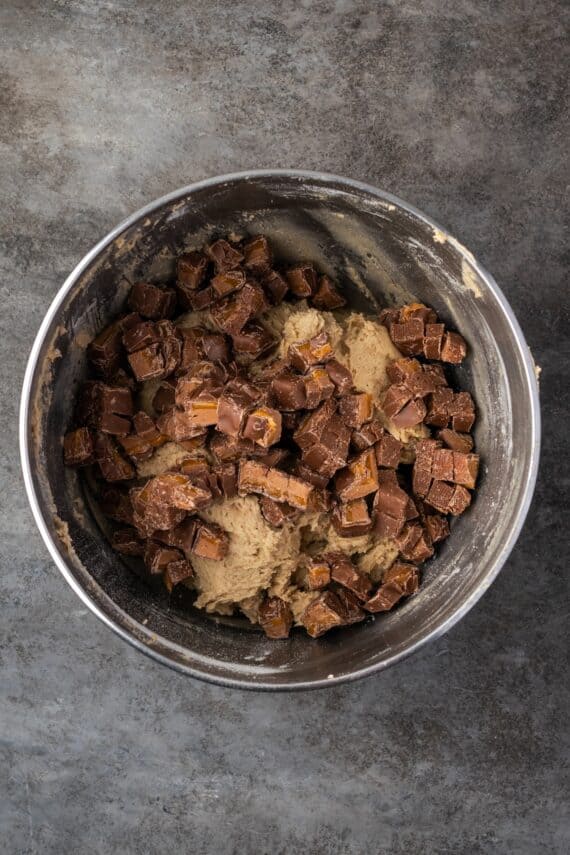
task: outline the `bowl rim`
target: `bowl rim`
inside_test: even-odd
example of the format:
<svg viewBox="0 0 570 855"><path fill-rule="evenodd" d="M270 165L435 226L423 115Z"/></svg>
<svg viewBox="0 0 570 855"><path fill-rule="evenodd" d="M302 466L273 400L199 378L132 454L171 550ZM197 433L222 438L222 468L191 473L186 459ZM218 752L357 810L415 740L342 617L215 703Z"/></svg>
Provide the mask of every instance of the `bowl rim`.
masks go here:
<svg viewBox="0 0 570 855"><path fill-rule="evenodd" d="M112 229L87 252L69 274L51 302L34 340L26 366L20 402L19 429L20 457L26 491L35 522L52 559L69 585L92 613L124 640L151 658L177 671L209 683L231 688L265 691L290 691L323 688L348 682L379 672L404 659L447 632L465 616L491 585L504 565L518 538L529 510L537 478L540 453L541 427L538 379L535 364L521 328L509 303L493 277L462 244L437 222L409 203L368 183L330 173L293 169L255 169L219 175L189 184L163 195L134 212ZM29 449L31 392L45 338L60 307L82 274L104 249L124 231L162 206L198 191L227 183L252 179L271 179L280 177L315 183L342 185L348 190L363 192L389 204L395 205L446 237L465 261L473 267L497 301L510 327L519 352L530 405L530 453L523 494L513 522L500 551L485 578L465 601L438 626L428 632L408 648L392 655L382 661L330 678L279 683L265 682L248 676L240 677L219 676L170 658L146 644L104 611L78 582L62 557L49 530L39 502L32 475ZM127 614L131 622L144 631L143 627Z"/></svg>

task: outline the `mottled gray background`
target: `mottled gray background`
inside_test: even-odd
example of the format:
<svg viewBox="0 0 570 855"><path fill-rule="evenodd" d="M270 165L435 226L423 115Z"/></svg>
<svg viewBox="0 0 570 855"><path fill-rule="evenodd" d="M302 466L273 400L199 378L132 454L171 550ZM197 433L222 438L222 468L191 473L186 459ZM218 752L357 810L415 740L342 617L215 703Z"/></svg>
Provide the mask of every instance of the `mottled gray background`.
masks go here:
<svg viewBox="0 0 570 855"><path fill-rule="evenodd" d="M128 0L4 0L0 5L0 117L1 457L0 844L2 853L165 853L344 853L525 853L567 853L569 845L568 786L568 537L562 521L568 483L563 474L565 426L561 422L568 379L566 276L569 257L564 230L567 141L567 4L555 0L338 2L164 2ZM526 529L501 576L479 604L449 635L387 673L350 686L310 694L266 695L217 689L170 672L130 649L87 612L56 571L34 526L22 485L16 448L18 398L26 357L44 313L67 273L107 230L147 201L198 178L253 167L304 167L362 178L410 201L447 226L493 272L518 314L541 373L545 431L541 477Z"/></svg>

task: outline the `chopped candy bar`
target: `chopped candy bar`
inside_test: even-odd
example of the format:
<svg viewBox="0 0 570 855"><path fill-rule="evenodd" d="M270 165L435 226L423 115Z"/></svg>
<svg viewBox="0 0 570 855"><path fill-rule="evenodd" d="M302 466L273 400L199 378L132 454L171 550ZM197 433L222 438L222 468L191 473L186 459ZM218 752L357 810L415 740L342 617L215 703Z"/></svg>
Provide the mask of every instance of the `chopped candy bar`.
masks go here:
<svg viewBox="0 0 570 855"><path fill-rule="evenodd" d="M145 564L150 573L154 575L161 575L170 563L176 561L183 560L183 555L178 549L166 547L149 539L146 545L144 552L144 558Z"/></svg>
<svg viewBox="0 0 570 855"><path fill-rule="evenodd" d="M304 378L300 376L288 372L284 372L272 380L271 385L271 393L279 409L284 410L299 410L305 408L306 404L306 392Z"/></svg>
<svg viewBox="0 0 570 855"><path fill-rule="evenodd" d="M471 502L471 494L466 488L460 485L455 485L452 496L448 504L450 514L454 516L462 514L469 506Z"/></svg>
<svg viewBox="0 0 570 855"><path fill-rule="evenodd" d="M252 406L252 398L241 389L229 389L226 387L218 401L217 416L217 426L219 431L228 435L236 437L240 435L245 424L247 415Z"/></svg>
<svg viewBox="0 0 570 855"><path fill-rule="evenodd" d="M318 280L318 287L311 300L312 304L317 308L323 310L333 310L341 308L346 305L346 301L339 292L330 277L326 275L321 275Z"/></svg>
<svg viewBox="0 0 570 855"><path fill-rule="evenodd" d="M320 440L326 426L336 411L336 402L332 400L327 400L317 409L306 417L294 434L293 437L298 446L303 449L309 448Z"/></svg>
<svg viewBox="0 0 570 855"><path fill-rule="evenodd" d="M306 577L307 587L311 590L316 590L324 588L331 582L331 569L329 564L325 561L321 559L313 559L306 568Z"/></svg>
<svg viewBox="0 0 570 855"><path fill-rule="evenodd" d="M124 332L122 336L122 343L128 353L132 353L156 343L160 342L160 338L155 322L147 320L140 323Z"/></svg>
<svg viewBox="0 0 570 855"><path fill-rule="evenodd" d="M449 388L437 388L433 394L428 398L428 410L424 420L426 424L444 428L448 425L450 417L449 409L454 399L454 393Z"/></svg>
<svg viewBox="0 0 570 855"><path fill-rule="evenodd" d="M150 479L143 488L143 493L140 498L149 504L154 503L192 512L208 504L212 498L210 490L192 483L189 477L181 473L166 472Z"/></svg>
<svg viewBox="0 0 570 855"><path fill-rule="evenodd" d="M397 348L405 355L411 356L421 354L423 351L424 323L422 319L416 317L408 320L402 323L392 323L390 327L390 334L393 341Z"/></svg>
<svg viewBox="0 0 570 855"><path fill-rule="evenodd" d="M453 481L454 471L454 455L452 451L448 449L438 449L434 451L431 473L433 478L437 481Z"/></svg>
<svg viewBox="0 0 570 855"><path fill-rule="evenodd" d="M374 508L377 513L386 513L394 518L404 520L406 515L408 500L408 496L405 491L400 488L397 483L384 482L379 484L377 493L374 499Z"/></svg>
<svg viewBox="0 0 570 855"><path fill-rule="evenodd" d="M289 605L284 601L277 597L267 597L262 603L259 608L259 622L265 633L269 638L276 639L288 638L293 621L293 616Z"/></svg>
<svg viewBox="0 0 570 855"><path fill-rule="evenodd" d="M430 377L432 382L435 387L447 386L447 380L445 376L444 368L439 364L423 364L422 369L424 374Z"/></svg>
<svg viewBox="0 0 570 855"><path fill-rule="evenodd" d="M175 547L183 552L188 560L191 554L198 523L199 521L193 517L187 517L169 529L161 530L155 530L153 534L153 539L169 546ZM175 512L184 516L184 512L169 509L171 513Z"/></svg>
<svg viewBox="0 0 570 855"><path fill-rule="evenodd" d="M304 465L301 461L297 461L294 471L294 474L303 480L312 484L321 490L326 488L330 478L315 471L309 467Z"/></svg>
<svg viewBox="0 0 570 855"><path fill-rule="evenodd" d="M402 443L386 432L381 437L375 446L376 459L378 466L386 468L396 469L399 465L402 449Z"/></svg>
<svg viewBox="0 0 570 855"><path fill-rule="evenodd" d="M245 273L240 270L230 270L223 273L218 273L211 281L211 286L218 297L225 297L241 288L245 284L246 278Z"/></svg>
<svg viewBox="0 0 570 855"><path fill-rule="evenodd" d="M194 575L191 563L186 559L178 559L180 560L168 562L163 572L163 581L169 593L171 593L175 586L183 582L190 580Z"/></svg>
<svg viewBox="0 0 570 855"><path fill-rule="evenodd" d="M164 380L161 383L156 392L152 401L152 406L156 413L162 414L171 409L175 403L175 384L170 380Z"/></svg>
<svg viewBox="0 0 570 855"><path fill-rule="evenodd" d="M305 406L308 409L315 409L319 404L328 399L334 394L335 386L325 369L317 366L310 371L304 376L305 392L306 399Z"/></svg>
<svg viewBox="0 0 570 855"><path fill-rule="evenodd" d="M444 362L455 364L460 364L465 358L467 351L467 346L465 341L462 336L457 333L451 332L447 332L444 336L440 359Z"/></svg>
<svg viewBox="0 0 570 855"><path fill-rule="evenodd" d="M437 323L431 324L427 323L425 329L425 335L423 341L423 353L426 359L439 360L441 359L442 350L445 328L444 324Z"/></svg>
<svg viewBox="0 0 570 855"><path fill-rule="evenodd" d="M353 431L351 435L351 443L357 451L362 451L379 442L385 434L384 429L379 419L373 419L360 428ZM378 462L378 450L376 450L377 460ZM387 465L385 462L378 465Z"/></svg>
<svg viewBox="0 0 570 855"><path fill-rule="evenodd" d="M260 324L252 321L245 324L241 331L232 336L233 347L236 354L247 354L253 358L258 358L276 345L276 341L272 334L264 327Z"/></svg>
<svg viewBox="0 0 570 855"><path fill-rule="evenodd" d="M340 401L339 406L339 412L347 425L358 430L365 422L369 422L372 418L373 414L373 407L372 396L367 393L358 393L344 396Z"/></svg>
<svg viewBox="0 0 570 855"><path fill-rule="evenodd" d="M331 518L333 526L339 535L343 537L356 537L367 533L372 528L372 521L369 515L366 501L362 498L344 503L339 503L335 505Z"/></svg>
<svg viewBox="0 0 570 855"><path fill-rule="evenodd" d="M196 423L192 415L184 410L174 408L165 414L159 417L157 421L157 426L160 432L170 440L178 443L205 435L207 429L201 425Z"/></svg>
<svg viewBox="0 0 570 855"><path fill-rule="evenodd" d="M192 483L197 484L211 490L210 483L210 478L211 470L206 460L202 457L188 457L180 463L180 472L188 477Z"/></svg>
<svg viewBox="0 0 570 855"><path fill-rule="evenodd" d="M340 553L325 553L322 557L331 566L331 579L349 590L362 600L366 600L369 594L372 584L368 576L360 572L356 569L349 556L339 552Z"/></svg>
<svg viewBox="0 0 570 855"><path fill-rule="evenodd" d="M265 520L272 526L276 528L280 528L286 523L295 520L299 515L299 511L286 503L279 503L266 496L260 496L259 503L261 512Z"/></svg>
<svg viewBox="0 0 570 855"><path fill-rule="evenodd" d="M66 465L73 466L81 466L86 465L92 462L94 457L94 446L91 434L87 427L82 427L66 434L64 438L64 461Z"/></svg>
<svg viewBox="0 0 570 855"><path fill-rule="evenodd" d="M262 285L270 301L274 305L280 305L289 289L287 282L283 276L274 270L269 270L262 278Z"/></svg>
<svg viewBox="0 0 570 855"><path fill-rule="evenodd" d="M117 437L118 442L129 457L135 460L144 460L150 458L154 452L154 448L145 440L140 435L132 434L131 435L122 437L121 436Z"/></svg>
<svg viewBox="0 0 570 855"><path fill-rule="evenodd" d="M334 358L325 363L325 369L336 388L336 396L342 396L350 392L354 385L352 375L349 369L343 365Z"/></svg>
<svg viewBox="0 0 570 855"><path fill-rule="evenodd" d="M105 434L98 434L95 441L95 457L100 469L103 479L107 481L112 482L123 480L129 480L135 476L135 471L131 463L126 460L121 454L112 438Z"/></svg>
<svg viewBox="0 0 570 855"><path fill-rule="evenodd" d="M445 480L451 480L455 483L471 489L475 488L478 473L479 463L479 455L475 454L467 454L459 452L449 452L453 458L453 473L452 477Z"/></svg>
<svg viewBox="0 0 570 855"><path fill-rule="evenodd" d="M128 526L133 526L133 509L129 494L119 489L105 485L101 492L101 509L104 514L114 520Z"/></svg>
<svg viewBox="0 0 570 855"><path fill-rule="evenodd" d="M300 621L310 636L316 638L335 627L343 625L346 618L346 614L342 603L336 595L331 591L324 591L313 600L305 610L302 615Z"/></svg>
<svg viewBox="0 0 570 855"><path fill-rule="evenodd" d="M407 381L411 375L422 373L422 366L417 359L410 357L397 359L390 363L386 369L386 373L392 384L402 384L407 385Z"/></svg>
<svg viewBox="0 0 570 855"><path fill-rule="evenodd" d="M414 565L396 561L385 576L385 580L376 592L364 605L365 610L372 612L388 611L404 596L414 593L417 589L419 582L418 570Z"/></svg>
<svg viewBox="0 0 570 855"><path fill-rule="evenodd" d="M155 285L142 282L138 282L133 285L129 294L128 304L132 311L138 313L143 317L155 320L157 319L170 317L174 311L176 303L176 294L174 290L166 288L161 288Z"/></svg>
<svg viewBox="0 0 570 855"><path fill-rule="evenodd" d="M317 288L317 277L315 269L309 265L304 265L288 270L285 275L290 289L293 294L298 297L303 298L309 297L314 294Z"/></svg>
<svg viewBox="0 0 570 855"><path fill-rule="evenodd" d="M260 407L251 411L247 418L243 432L243 437L253 441L265 448L267 448L278 442L281 437L281 415L279 411L268 407Z"/></svg>
<svg viewBox="0 0 570 855"><path fill-rule="evenodd" d="M289 475L276 469L272 469L258 462L250 460L242 460L239 465L238 482L238 494L256 493L267 496L277 502L285 502L301 510L306 510L311 493L315 489L313 485L309 484L294 476Z"/></svg>
<svg viewBox="0 0 570 855"><path fill-rule="evenodd" d="M449 525L446 518L438 514L426 515L425 526L430 538L433 543L439 542L449 536Z"/></svg>
<svg viewBox="0 0 570 855"><path fill-rule="evenodd" d="M266 273L270 270L272 262L272 253L267 238L261 234L252 238L243 245L244 262L244 267L256 276L260 276Z"/></svg>
<svg viewBox="0 0 570 855"><path fill-rule="evenodd" d="M208 391L200 391L197 395L186 402L185 411L191 417L194 424L203 427L216 425L218 421L218 406L219 398Z"/></svg>
<svg viewBox="0 0 570 855"><path fill-rule="evenodd" d="M238 267L244 258L241 252L227 241L223 239L219 239L206 248L206 252L208 256L213 262L217 273L224 272Z"/></svg>
<svg viewBox="0 0 570 855"><path fill-rule="evenodd" d="M415 302L402 307L399 312L399 319L400 323L404 323L414 318L418 318L422 320L424 324L435 324L437 321L437 315L432 309L421 303Z"/></svg>
<svg viewBox="0 0 570 855"><path fill-rule="evenodd" d="M426 502L441 513L444 514L450 513L450 504L452 501L454 493L454 487L446 482L436 481L433 482L426 497Z"/></svg>
<svg viewBox="0 0 570 855"><path fill-rule="evenodd" d="M179 256L177 263L177 288L184 293L197 290L203 282L206 272L208 264L208 260L201 252L193 251Z"/></svg>
<svg viewBox="0 0 570 855"><path fill-rule="evenodd" d="M288 352L289 359L294 368L302 372L308 371L313 365L325 363L328 360L333 357L333 352L328 335L323 331L313 338L307 341L294 343L290 345Z"/></svg>
<svg viewBox="0 0 570 855"><path fill-rule="evenodd" d="M165 376L165 362L160 345L157 343L137 351L128 355L128 360L132 371L137 381L142 382L151 379L158 379Z"/></svg>
<svg viewBox="0 0 570 855"><path fill-rule="evenodd" d="M473 439L468 433L458 433L457 431L447 428L438 431L438 438L444 442L447 447L456 452L465 453L471 452L473 445Z"/></svg>
<svg viewBox="0 0 570 855"><path fill-rule="evenodd" d="M412 394L406 385L400 384L392 384L386 391L382 405L382 407L387 417L392 419L396 414L400 412L403 408L412 398Z"/></svg>
<svg viewBox="0 0 570 855"><path fill-rule="evenodd" d="M475 421L475 411L473 399L469 393L464 392L454 394L448 408L452 423L452 427L454 431L468 433L471 429ZM444 427L447 425L440 425Z"/></svg>
<svg viewBox="0 0 570 855"><path fill-rule="evenodd" d="M405 523L404 517L396 518L382 511L376 512L374 523L374 531L378 537L394 538L399 535Z"/></svg>
<svg viewBox="0 0 570 855"><path fill-rule="evenodd" d="M133 426L137 435L150 444L153 448L158 447L166 442L166 438L158 431L154 422L145 412L140 411L133 416Z"/></svg>
<svg viewBox="0 0 570 855"><path fill-rule="evenodd" d="M353 460L335 477L335 489L342 502L346 502L366 496L378 489L378 472L375 454L373 449L368 449Z"/></svg>
<svg viewBox="0 0 570 855"><path fill-rule="evenodd" d="M351 625L365 619L366 615L362 608L359 600L357 596L349 590L345 588L340 587L334 591L343 608L343 625Z"/></svg>
<svg viewBox="0 0 570 855"><path fill-rule="evenodd" d="M400 309L396 308L384 308L379 314L379 323L384 326L389 330L393 323L398 323L400 315Z"/></svg>
<svg viewBox="0 0 570 855"><path fill-rule="evenodd" d="M198 557L218 561L222 560L227 554L229 547L229 538L227 533L220 527L212 523L207 523L198 519L192 549L192 553Z"/></svg>
<svg viewBox="0 0 570 855"><path fill-rule="evenodd" d="M423 400L417 399L410 402L392 418L393 424L399 428L409 428L421 423L425 418L427 410Z"/></svg>

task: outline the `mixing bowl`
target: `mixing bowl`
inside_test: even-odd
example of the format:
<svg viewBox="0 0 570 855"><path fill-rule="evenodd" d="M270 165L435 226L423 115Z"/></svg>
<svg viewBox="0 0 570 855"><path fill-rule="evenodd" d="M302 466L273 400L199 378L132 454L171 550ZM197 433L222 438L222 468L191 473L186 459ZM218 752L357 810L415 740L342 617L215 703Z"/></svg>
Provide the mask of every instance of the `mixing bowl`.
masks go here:
<svg viewBox="0 0 570 855"><path fill-rule="evenodd" d="M21 408L21 454L26 487L38 527L57 566L76 593L99 618L139 650L187 674L228 686L270 689L312 688L342 682L384 669L450 629L478 601L500 571L520 532L533 493L539 454L539 404L534 365L516 318L494 280L462 245L429 218L398 198L356 181L318 173L276 170L241 173L210 179L170 193L128 218L95 246L69 276L50 307L33 346L25 377ZM453 523L452 534L425 569L420 591L392 612L314 641L296 631L288 641L271 641L245 621L210 617L182 600L154 590L124 564L105 539L78 472L63 466L62 438L70 422L75 391L87 372L86 347L91 338L120 311L131 283L140 277L158 282L172 278L176 254L232 232L241 235L264 233L271 239L279 261L306 259L341 282L353 307L366 311L415 299L431 305L448 325L462 332L470 346L470 359L453 373L455 382L472 393L479 408L474 440L483 460L480 483L472 508Z"/></svg>

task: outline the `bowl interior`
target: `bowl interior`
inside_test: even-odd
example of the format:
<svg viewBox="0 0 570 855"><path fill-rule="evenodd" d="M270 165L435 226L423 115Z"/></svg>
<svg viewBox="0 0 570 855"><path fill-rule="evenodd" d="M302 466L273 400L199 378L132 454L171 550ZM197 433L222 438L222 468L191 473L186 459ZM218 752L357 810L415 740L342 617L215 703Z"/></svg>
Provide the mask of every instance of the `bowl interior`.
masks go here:
<svg viewBox="0 0 570 855"><path fill-rule="evenodd" d="M487 589L513 544L528 503L537 442L528 354L505 301L464 248L413 210L388 197L351 182L290 174L253 174L204 183L167 199L103 243L71 278L46 324L45 333L32 358L30 395L25 415L24 440L41 526L54 555L72 585L110 625L146 651L190 673L225 683L269 687L291 687L350 677L390 663L449 626ZM62 438L70 421L75 391L86 375L86 347L92 336L120 311L131 283L138 278L167 282L172 276L176 254L232 232L238 235L267 234L281 262L306 257L342 283L354 308L366 311L415 298L434 307L443 320L466 336L471 358L455 372L456 382L473 393L479 413L474 437L483 462L479 488L471 510L453 523L451 536L425 570L420 592L393 612L313 642L297 632L286 642L271 642L244 622L211 619L178 598L170 599L131 572L104 539L76 472L62 466Z"/></svg>

